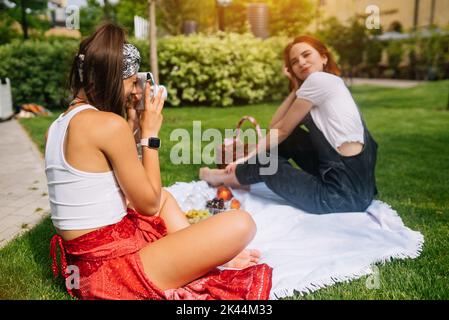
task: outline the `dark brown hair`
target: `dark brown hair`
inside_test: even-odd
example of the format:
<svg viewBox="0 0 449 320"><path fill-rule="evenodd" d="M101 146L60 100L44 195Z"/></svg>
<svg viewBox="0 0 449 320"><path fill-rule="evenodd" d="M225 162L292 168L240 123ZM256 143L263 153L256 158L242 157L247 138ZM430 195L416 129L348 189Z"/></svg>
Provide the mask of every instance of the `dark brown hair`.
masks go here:
<svg viewBox="0 0 449 320"><path fill-rule="evenodd" d="M292 48L295 44L302 43L306 43L313 47L314 49L318 51L321 56L326 56L328 60L326 65L324 67L323 71L329 73L339 76L341 75L341 71L331 53L323 43L317 39L311 36L303 35L304 36L299 36L295 38L292 42L288 44L284 50L284 61L285 65L292 76L296 77L293 71L290 60L290 52ZM300 86L303 81L298 79ZM291 83L290 88L294 85Z"/></svg>
<svg viewBox="0 0 449 320"><path fill-rule="evenodd" d="M80 44L78 52L73 61L69 81L69 85L74 97L76 97L80 90L84 90L89 101L88 102L100 110L114 113L123 116L125 103L123 80L123 47L126 39L124 30L120 27L112 23L108 22L98 27L94 33L83 40ZM80 77L80 73L78 69L80 65L80 54L84 55L84 60L82 63L82 80Z"/></svg>

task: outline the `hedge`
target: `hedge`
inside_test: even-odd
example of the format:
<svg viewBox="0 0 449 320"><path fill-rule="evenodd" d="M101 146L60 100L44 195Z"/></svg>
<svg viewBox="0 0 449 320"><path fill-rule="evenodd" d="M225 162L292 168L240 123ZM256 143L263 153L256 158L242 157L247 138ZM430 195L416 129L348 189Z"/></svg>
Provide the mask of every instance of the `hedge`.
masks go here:
<svg viewBox="0 0 449 320"><path fill-rule="evenodd" d="M288 83L282 72L282 52L287 40L282 38L258 39L250 35L228 34L219 34L215 36L196 35L187 37L181 36L158 39L158 50L160 77L160 82L167 87L169 94L168 104L173 106L192 105L219 106L223 107L242 104L248 104L279 99L287 93ZM66 87L72 59L78 46L78 41L55 39L50 42L36 41L14 42L0 47L0 77L7 77L11 78L13 98L15 105L32 102L41 104L50 109L64 107L70 94ZM141 51L142 61L141 71L149 70L149 47L146 42L132 41Z"/></svg>
<svg viewBox="0 0 449 320"><path fill-rule="evenodd" d="M72 40L56 41L50 43L39 41L32 40L28 41L15 41L6 45L0 46L0 77L8 77L11 81L13 100L15 105L20 105L24 103L38 103L50 108L61 107L61 105L69 94L67 90L67 82L71 64L71 59L77 48L77 42Z"/></svg>

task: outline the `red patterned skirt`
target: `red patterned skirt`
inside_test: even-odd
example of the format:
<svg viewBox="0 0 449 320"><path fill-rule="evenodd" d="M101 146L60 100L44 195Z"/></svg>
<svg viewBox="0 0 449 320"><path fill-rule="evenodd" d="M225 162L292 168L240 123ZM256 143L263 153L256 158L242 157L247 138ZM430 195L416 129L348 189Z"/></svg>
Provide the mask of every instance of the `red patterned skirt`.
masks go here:
<svg viewBox="0 0 449 320"><path fill-rule="evenodd" d="M101 228L70 241L65 241L58 235L54 235L51 241L50 250L53 262L52 268L54 275L58 277L57 248L59 244L62 274L66 281L66 287L70 295L82 299L156 299L195 300L206 300L215 299L226 300L230 299L259 300L268 299L272 283L272 268L265 264L261 264L241 270L213 270L204 276L182 287L163 291L150 280L144 271L139 251L148 244L165 236L167 232L163 219L159 217L141 215L129 208L128 213L119 223Z"/></svg>

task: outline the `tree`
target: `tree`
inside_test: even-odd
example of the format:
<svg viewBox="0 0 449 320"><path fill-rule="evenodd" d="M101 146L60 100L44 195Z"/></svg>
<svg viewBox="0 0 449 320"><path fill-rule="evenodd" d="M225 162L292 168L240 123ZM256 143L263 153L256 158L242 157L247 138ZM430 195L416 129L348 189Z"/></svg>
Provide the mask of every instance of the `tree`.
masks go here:
<svg viewBox="0 0 449 320"><path fill-rule="evenodd" d="M101 6L97 0L87 0L87 4L80 9L80 16L82 17L80 20L80 31L83 36L87 35L93 32L97 25L100 24L104 17L103 10Z"/></svg>
<svg viewBox="0 0 449 320"><path fill-rule="evenodd" d="M103 13L104 19L109 20L115 21L115 6L110 3L109 0L103 0L104 2L103 9Z"/></svg>
<svg viewBox="0 0 449 320"><path fill-rule="evenodd" d="M182 33L183 23L187 20L193 20L198 23L202 31L206 31L215 24L216 19L214 14L210 14L215 12L215 0L191 0L187 1L183 0L162 0L158 2L158 20L161 27L171 35L177 35Z"/></svg>
<svg viewBox="0 0 449 320"><path fill-rule="evenodd" d="M120 0L115 7L116 18L119 23L126 28L129 34L133 34L134 30L134 16L139 16L148 19L148 0Z"/></svg>
<svg viewBox="0 0 449 320"><path fill-rule="evenodd" d="M227 18L226 29L239 32L245 31L247 23L247 6L251 3L265 3L269 7L270 17L269 28L271 36L284 35L292 37L303 33L306 27L311 23L315 16L315 9L316 5L314 0L233 0L232 4L226 9Z"/></svg>
<svg viewBox="0 0 449 320"><path fill-rule="evenodd" d="M9 8L6 4L6 3L1 0L0 1L0 45L3 44L10 42L12 38L16 37L17 33L12 27L14 20L8 13Z"/></svg>
<svg viewBox="0 0 449 320"><path fill-rule="evenodd" d="M365 52L368 44L368 34L367 30L359 17L354 17L349 21L349 25L345 25L340 22L334 17L324 21L323 26L317 35L325 44L330 46L337 51L340 57L340 63L344 72L349 73L349 77L354 71L363 61L363 52Z"/></svg>
<svg viewBox="0 0 449 320"><path fill-rule="evenodd" d="M163 0L158 3L158 10L161 17L159 20L162 26L169 34L174 35L179 35L182 31L182 25L186 15L190 14L192 9L192 1L174 0Z"/></svg>
<svg viewBox="0 0 449 320"><path fill-rule="evenodd" d="M189 20L195 20L199 25L200 31L207 31L213 27L216 19L214 14L211 15L211 12L215 12L215 0L156 0L156 17L159 33L167 33L171 35L176 35L181 34L184 21ZM115 7L116 17L117 21L121 24L132 34L134 30L134 16L136 15L148 19L148 0L121 0Z"/></svg>
<svg viewBox="0 0 449 320"><path fill-rule="evenodd" d="M48 5L48 0L9 0L8 3L13 4L13 7L7 6L5 0L1 0L2 7L9 16L13 19L20 23L23 33L24 40L29 38L29 27L42 28L49 27L49 23L42 20L39 16L40 14L44 14L47 9Z"/></svg>
<svg viewBox="0 0 449 320"><path fill-rule="evenodd" d="M271 13L270 32L273 35L284 35L292 37L297 36L302 33L313 20L315 17L315 1L305 0L283 0L275 1L271 0L269 4Z"/></svg>
<svg viewBox="0 0 449 320"><path fill-rule="evenodd" d="M151 70L154 76L156 83L159 83L158 61L157 54L157 40L156 17L156 0L148 0L148 6L150 22L150 62Z"/></svg>
<svg viewBox="0 0 449 320"><path fill-rule="evenodd" d="M9 7L7 6L5 1L3 0L1 0L0 3L0 14L7 10Z"/></svg>

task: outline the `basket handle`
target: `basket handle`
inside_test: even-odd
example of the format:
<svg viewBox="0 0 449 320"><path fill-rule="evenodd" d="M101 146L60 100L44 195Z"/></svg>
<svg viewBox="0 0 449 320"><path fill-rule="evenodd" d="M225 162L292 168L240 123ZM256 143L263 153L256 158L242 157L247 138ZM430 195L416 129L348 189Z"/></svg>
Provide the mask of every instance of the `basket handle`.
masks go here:
<svg viewBox="0 0 449 320"><path fill-rule="evenodd" d="M251 122L255 127L259 138L263 138L262 134L261 129L255 118L254 118L251 116L243 116L238 123L236 129L236 135L234 139L235 140L237 140L239 138L241 131L241 127L244 122L247 121Z"/></svg>

